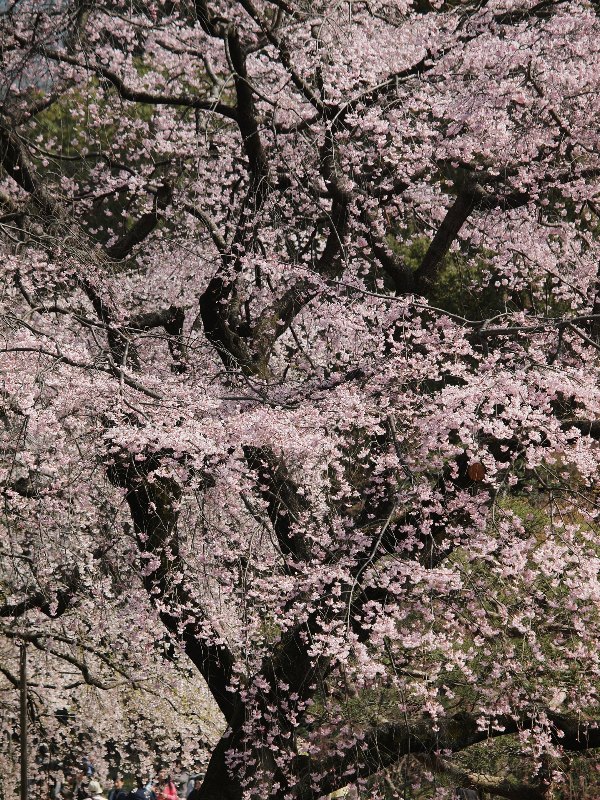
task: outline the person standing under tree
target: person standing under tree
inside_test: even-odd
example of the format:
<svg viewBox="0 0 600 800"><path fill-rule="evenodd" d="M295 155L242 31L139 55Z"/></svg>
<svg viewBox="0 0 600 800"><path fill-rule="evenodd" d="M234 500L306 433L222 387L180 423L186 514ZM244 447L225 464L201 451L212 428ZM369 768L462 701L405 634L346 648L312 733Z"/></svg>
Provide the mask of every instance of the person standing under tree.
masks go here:
<svg viewBox="0 0 600 800"><path fill-rule="evenodd" d="M91 799L92 800L105 800L100 783L96 780L91 780L88 787Z"/></svg>
<svg viewBox="0 0 600 800"><path fill-rule="evenodd" d="M200 800L200 791L202 784L203 778L199 776L195 778L193 788L187 797L187 800Z"/></svg>
<svg viewBox="0 0 600 800"><path fill-rule="evenodd" d="M128 800L156 800L156 796L154 792L146 787L146 782L142 776L136 776L136 789L131 791L127 796Z"/></svg>
<svg viewBox="0 0 600 800"><path fill-rule="evenodd" d="M155 788L157 800L178 800L177 793L177 789L169 773L168 774L166 769L161 769L158 774L158 781Z"/></svg>
<svg viewBox="0 0 600 800"><path fill-rule="evenodd" d="M158 779L155 791L156 791L157 800L178 800L178 796L176 787L172 779L170 774L168 774L166 769L161 769L158 774Z"/></svg>
<svg viewBox="0 0 600 800"><path fill-rule="evenodd" d="M113 787L110 791L108 795L108 800L126 800L127 793L124 789L124 783L122 777L118 775L115 779L113 783Z"/></svg>

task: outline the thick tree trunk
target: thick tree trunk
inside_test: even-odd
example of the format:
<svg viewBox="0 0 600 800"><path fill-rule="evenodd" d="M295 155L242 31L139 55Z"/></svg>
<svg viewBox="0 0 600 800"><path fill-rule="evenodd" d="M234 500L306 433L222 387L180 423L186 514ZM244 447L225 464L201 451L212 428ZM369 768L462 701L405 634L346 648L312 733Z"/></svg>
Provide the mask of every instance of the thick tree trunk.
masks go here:
<svg viewBox="0 0 600 800"><path fill-rule="evenodd" d="M241 800L243 791L256 789L256 796L264 796L267 788L269 800L280 800L293 794L294 789L278 768L274 756L275 751L282 754L282 743L278 740L276 748L265 747L248 749L244 747L241 734L229 732L222 737L213 751L200 792L201 800ZM235 752L243 751L247 761L238 768L231 768L228 763L228 756ZM290 751L289 755L293 760L296 756L295 751ZM300 783L295 788L300 798Z"/></svg>
<svg viewBox="0 0 600 800"><path fill-rule="evenodd" d="M224 736L220 740L212 753L207 770L200 792L201 800L241 800L242 794L242 787L240 781L229 770L226 763L226 755L231 743L231 736Z"/></svg>

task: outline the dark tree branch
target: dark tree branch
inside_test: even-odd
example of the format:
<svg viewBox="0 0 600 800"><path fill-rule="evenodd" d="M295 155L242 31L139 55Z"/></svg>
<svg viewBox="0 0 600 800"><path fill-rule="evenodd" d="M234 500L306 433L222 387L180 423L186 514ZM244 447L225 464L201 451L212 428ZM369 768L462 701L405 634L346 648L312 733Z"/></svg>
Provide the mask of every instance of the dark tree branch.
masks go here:
<svg viewBox="0 0 600 800"><path fill-rule="evenodd" d="M419 759L436 772L443 775L447 775L454 783L464 787L471 787L477 791L513 800L548 800L548 786L541 783L531 783L513 778L509 776L499 776L477 772L458 767L433 754Z"/></svg>
<svg viewBox="0 0 600 800"><path fill-rule="evenodd" d="M160 466L160 454L149 455L142 461L137 461L127 454L122 454L108 467L108 476L112 483L125 489L127 502L131 513L140 553L150 555L157 559L157 566L142 578L149 598L159 601L159 614L162 622L175 638L183 641L185 652L203 676L216 702L228 723L232 721L239 705L237 693L228 691L234 662L233 655L224 643L211 642L197 633L197 624L202 618L200 610L195 608L194 622L182 622L182 616L188 617L190 608L197 605L187 594L183 584L174 585L171 580L174 569L184 570L180 559L177 530L181 489L175 480L153 474Z"/></svg>
<svg viewBox="0 0 600 800"><path fill-rule="evenodd" d="M544 0L531 7L495 14L494 19L498 24L510 26L518 24L534 18L545 20L551 18L554 11L562 4L564 0Z"/></svg>
<svg viewBox="0 0 600 800"><path fill-rule="evenodd" d="M332 117L335 122L339 124L343 122L347 114L352 112L359 105L363 105L367 106L375 102L381 98L395 92L399 84L413 77L417 77L430 70L436 65L433 61L429 61L429 54L427 53L423 58L413 65L390 76L379 84L373 87L366 89L336 110Z"/></svg>
<svg viewBox="0 0 600 800"><path fill-rule="evenodd" d="M530 198L528 193L524 192L502 193L493 194L484 190L480 185L467 182L463 183L454 202L449 209L437 232L432 240L423 260L414 275L415 286L419 292L426 296L430 292L436 281L444 258L462 227L475 208L487 209L498 208L517 208L527 204Z"/></svg>
<svg viewBox="0 0 600 800"><path fill-rule="evenodd" d="M321 154L321 172L332 200L331 209L329 216L329 231L324 248L315 265L315 270L318 275L330 280L340 277L344 267L342 258L344 242L348 233L350 210L353 194L345 185L344 177L340 176L335 154L335 141L333 129L329 128ZM316 282L306 279L297 282L272 304L263 310L252 331L255 346L263 363L268 363L274 343L289 327L297 315L318 292Z"/></svg>
<svg viewBox="0 0 600 800"><path fill-rule="evenodd" d="M237 121L245 151L248 158L251 176L251 187L257 208L261 206L270 189L268 173L268 162L259 132L258 119L254 102L253 90L248 80L245 53L236 30L231 29L226 40L231 61L234 71L234 82L237 100Z"/></svg>
<svg viewBox="0 0 600 800"><path fill-rule="evenodd" d="M367 240L375 257L378 261L391 282L394 291L399 294L411 292L414 287L414 276L412 272L400 258L392 253L391 249L387 245L376 232L374 228L374 221L371 214L367 211L363 209L361 213L361 219L367 228Z"/></svg>
<svg viewBox="0 0 600 800"><path fill-rule="evenodd" d="M180 363L185 354L185 347L183 335L183 328L185 320L185 313L182 307L172 306L159 311L142 313L130 319L127 328L133 332L138 331L147 331L161 326L169 336L168 344L173 360ZM179 369L184 370L184 364L179 363Z"/></svg>
<svg viewBox="0 0 600 800"><path fill-rule="evenodd" d="M307 101L318 111L320 115L327 113L326 106L305 80L299 74L293 67L289 50L283 41L277 37L273 28L268 26L261 17L251 0L240 0L241 5L260 28L267 42L269 42L275 47L278 52L281 63L288 72L295 86Z"/></svg>
<svg viewBox="0 0 600 800"><path fill-rule="evenodd" d="M510 716L497 719L494 727L481 730L474 715L462 713L434 722L430 719L408 720L398 723L389 723L373 729L356 745L355 749L342 756L331 756L317 763L305 761L305 769L329 776L320 784L318 795L307 785L300 795L301 800L313 800L346 784L372 775L396 763L403 756L411 754L430 754L442 751L457 752L489 739L511 735L523 730L528 730L538 723L538 717L525 716L516 720ZM547 713L547 718L554 729L553 738L556 744L566 750L580 752L600 746L600 727L597 721L587 721L554 713ZM556 730L561 731L562 735L557 735Z"/></svg>
<svg viewBox="0 0 600 800"><path fill-rule="evenodd" d="M568 430L574 428L580 431L583 436L588 436L596 441L600 440L600 420L581 420L566 420L561 424L562 430Z"/></svg>
<svg viewBox="0 0 600 800"><path fill-rule="evenodd" d="M422 294L427 295L435 283L442 261L458 234L461 228L475 207L478 199L478 194L473 190L460 191L445 217L434 237L421 263L414 276L415 285Z"/></svg>
<svg viewBox="0 0 600 800"><path fill-rule="evenodd" d="M222 256L226 255L227 248L227 244L219 230L215 222L208 214L189 203L185 203L183 207L187 213L199 220L207 229L217 249Z"/></svg>
<svg viewBox="0 0 600 800"><path fill-rule="evenodd" d="M4 675L4 676L9 682L14 687L18 689L20 688L21 684L20 680L7 669L0 665L0 674Z"/></svg>
<svg viewBox="0 0 600 800"><path fill-rule="evenodd" d="M153 210L142 215L125 234L121 239L107 249L107 253L110 258L117 261L125 258L140 244L144 241L157 226L172 198L172 190L168 185L162 185L156 193Z"/></svg>
<svg viewBox="0 0 600 800"><path fill-rule="evenodd" d="M29 610L38 610L50 617L57 617L62 615L74 605L79 580L78 573L73 573L67 581L67 587L57 591L55 601L51 601L46 593L39 591L32 594L17 603L0 605L0 617L16 619L24 615Z"/></svg>
<svg viewBox="0 0 600 800"><path fill-rule="evenodd" d="M294 525L298 523L300 514L308 507L303 497L298 494L298 486L289 474L287 467L282 458L277 458L270 448L245 446L244 453L249 467L257 473L258 484L268 487L258 491L267 503L267 512L273 526L281 552L286 557L290 556L298 560L306 560L309 555L304 537L294 531Z"/></svg>
<svg viewBox="0 0 600 800"><path fill-rule="evenodd" d="M82 63L77 59L65 53L54 51L44 47L38 47L38 52L49 59L78 67L85 71L92 72L108 81L117 91L123 99L132 102L153 105L162 105L188 108L212 112L237 122L237 114L235 109L225 104L210 98L200 98L184 95L169 95L149 92L141 89L134 89L126 85L122 79L113 71L99 64L92 64Z"/></svg>
<svg viewBox="0 0 600 800"><path fill-rule="evenodd" d="M205 336L212 345L227 368L240 369L245 375L253 375L261 372L261 368L254 360L250 350L246 343L236 330L239 320L235 320L235 288L232 283L224 278L220 269L211 280L199 299L200 318ZM229 258L225 256L224 261L229 262Z"/></svg>
<svg viewBox="0 0 600 800"><path fill-rule="evenodd" d="M59 217L56 204L52 201L38 177L18 137L0 119L0 163L9 176L26 192L30 195L44 215L51 219Z"/></svg>

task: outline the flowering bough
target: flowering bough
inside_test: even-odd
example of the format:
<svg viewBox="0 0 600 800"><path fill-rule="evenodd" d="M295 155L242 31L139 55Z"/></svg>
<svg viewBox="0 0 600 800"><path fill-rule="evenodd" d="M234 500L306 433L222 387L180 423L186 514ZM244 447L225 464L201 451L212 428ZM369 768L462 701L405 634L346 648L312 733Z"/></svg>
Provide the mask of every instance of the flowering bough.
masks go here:
<svg viewBox="0 0 600 800"><path fill-rule="evenodd" d="M79 690L113 694L110 735L125 764L147 768L153 744L188 764L211 749L201 798L316 798L350 783L375 796L379 777L407 760L504 796L542 796L559 777L562 753L598 747L600 560L596 487L600 432L599 124L600 34L596 4L586 2L296 3L283 0L23 2L0 9L2 77L0 116L0 228L3 258L2 508L0 595L2 648L26 639L46 662L37 702L53 716L51 741L62 740L60 707L75 708ZM506 736L530 757L521 783L471 771L452 755ZM135 754L127 721L149 719L152 733ZM14 692L15 672L8 661L2 677Z"/></svg>

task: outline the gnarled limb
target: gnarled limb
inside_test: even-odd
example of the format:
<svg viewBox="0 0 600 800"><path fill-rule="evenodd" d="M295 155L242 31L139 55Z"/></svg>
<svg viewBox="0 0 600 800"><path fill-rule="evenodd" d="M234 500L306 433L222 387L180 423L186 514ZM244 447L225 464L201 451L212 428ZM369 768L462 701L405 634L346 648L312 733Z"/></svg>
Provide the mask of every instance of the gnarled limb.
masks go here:
<svg viewBox="0 0 600 800"><path fill-rule="evenodd" d="M175 638L182 641L186 653L205 679L210 691L229 724L238 712L239 697L229 689L234 661L233 654L215 633L213 641L198 632L198 624L202 619L201 609L197 608L193 621L182 622L182 612L187 618L190 614L181 607L198 606L187 594L183 582L173 584L171 578L174 569L184 572L184 567L180 559L177 529L181 488L174 479L152 475L161 463L157 454L139 461L123 453L108 467L108 475L113 484L126 490L126 499L131 513L140 554L155 558L158 564L142 578L150 599L158 601L161 621Z"/></svg>
<svg viewBox="0 0 600 800"><path fill-rule="evenodd" d="M140 244L145 240L156 227L161 219L172 198L171 186L163 185L156 191L153 210L142 215L120 239L107 249L107 253L110 258L117 261L124 259Z"/></svg>
<svg viewBox="0 0 600 800"><path fill-rule="evenodd" d="M372 729L354 749L343 756L331 756L319 761L305 763L305 768L328 776L321 785L317 796L306 784L299 796L303 800L315 800L323 793L331 792L360 778L368 777L394 764L403 756L413 754L435 754L442 751L457 752L489 739L503 737L530 729L539 722L539 717L525 715L520 718L503 717L496 720L494 727L482 730L474 716L467 713L460 713L435 721L430 719L408 720L397 723L389 723ZM569 751L581 751L600 746L600 726L598 720L583 721L579 718L548 712L546 716L550 723L561 735L553 733L556 744Z"/></svg>

